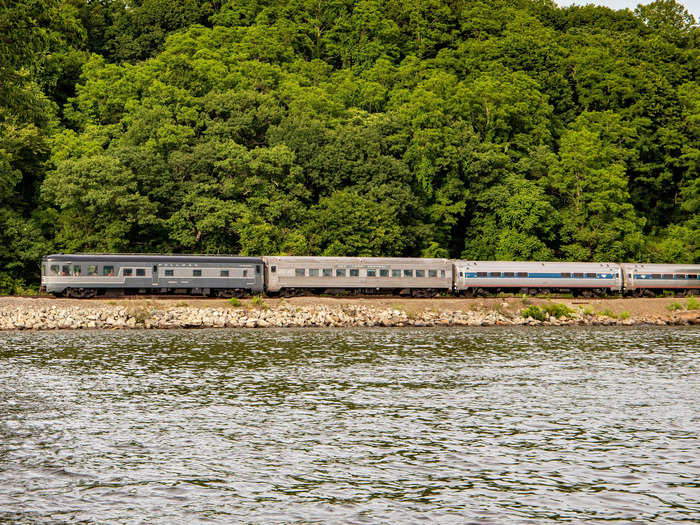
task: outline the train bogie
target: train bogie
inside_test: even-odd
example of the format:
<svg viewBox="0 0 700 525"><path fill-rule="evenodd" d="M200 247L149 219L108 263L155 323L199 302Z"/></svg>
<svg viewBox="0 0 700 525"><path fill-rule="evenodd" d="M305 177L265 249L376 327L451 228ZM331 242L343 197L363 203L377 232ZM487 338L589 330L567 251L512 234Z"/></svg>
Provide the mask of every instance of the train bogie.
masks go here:
<svg viewBox="0 0 700 525"><path fill-rule="evenodd" d="M446 259L346 257L293 257L264 257L266 277L266 288L269 293L280 293L284 295L293 295L299 293L335 293L344 291L354 293L397 293L416 296L429 296L450 291L452 287L452 266L450 261Z"/></svg>
<svg viewBox="0 0 700 525"><path fill-rule="evenodd" d="M263 292L264 286L262 266L263 262L261 258L212 256L106 255L74 255L58 254L45 257L42 261L42 288L49 292L75 297L89 297L102 294L113 295L125 293L146 293L150 294L171 293L229 296Z"/></svg>

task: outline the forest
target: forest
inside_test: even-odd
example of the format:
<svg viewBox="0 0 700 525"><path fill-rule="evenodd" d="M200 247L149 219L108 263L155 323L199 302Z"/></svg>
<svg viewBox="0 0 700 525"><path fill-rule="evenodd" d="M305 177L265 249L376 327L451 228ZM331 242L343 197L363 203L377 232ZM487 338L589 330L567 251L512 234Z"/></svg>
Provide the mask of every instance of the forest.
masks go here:
<svg viewBox="0 0 700 525"><path fill-rule="evenodd" d="M482 260L538 260L700 262L700 27L676 0L658 0L627 11L591 6L560 7L545 0L0 0L0 293L23 293L37 288L41 255L58 252L114 252L452 257Z"/></svg>

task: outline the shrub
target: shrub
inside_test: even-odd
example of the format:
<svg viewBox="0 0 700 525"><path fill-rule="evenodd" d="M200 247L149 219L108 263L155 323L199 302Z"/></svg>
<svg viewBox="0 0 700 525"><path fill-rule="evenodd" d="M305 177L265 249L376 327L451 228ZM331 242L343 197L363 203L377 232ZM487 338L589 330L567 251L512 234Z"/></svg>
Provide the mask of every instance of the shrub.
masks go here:
<svg viewBox="0 0 700 525"><path fill-rule="evenodd" d="M664 290L663 293L663 297L673 297L675 296L675 292L671 290Z"/></svg>
<svg viewBox="0 0 700 525"><path fill-rule="evenodd" d="M523 294L521 298L521 301L523 305L528 305L531 303L529 299L526 294Z"/></svg>
<svg viewBox="0 0 700 525"><path fill-rule="evenodd" d="M239 299L237 297L233 297L229 299L229 302L232 307L239 307L241 303Z"/></svg>
<svg viewBox="0 0 700 525"><path fill-rule="evenodd" d="M613 313L609 308L606 308L606 309L598 313L600 315L612 318L614 319L617 318L617 314Z"/></svg>
<svg viewBox="0 0 700 525"><path fill-rule="evenodd" d="M574 311L565 305L560 303L549 303L542 306L542 309L552 317L559 318L563 316L570 316Z"/></svg>
<svg viewBox="0 0 700 525"><path fill-rule="evenodd" d="M696 310L700 309L700 301L699 301L694 297L689 297L686 303L686 309L689 310Z"/></svg>
<svg viewBox="0 0 700 525"><path fill-rule="evenodd" d="M665 307L670 311L674 311L682 309L682 305L681 304L677 302L674 302L670 304Z"/></svg>
<svg viewBox="0 0 700 525"><path fill-rule="evenodd" d="M257 295L252 298L251 303L253 307L263 310L265 310L269 309L269 306L264 302L263 297L262 295Z"/></svg>
<svg viewBox="0 0 700 525"><path fill-rule="evenodd" d="M630 316L630 312L626 311L625 311L621 313L620 313L618 317L619 319L624 320L628 319Z"/></svg>
<svg viewBox="0 0 700 525"><path fill-rule="evenodd" d="M532 305L522 311L522 315L525 319L529 317L541 321L545 321L545 315L543 311L536 305Z"/></svg>
<svg viewBox="0 0 700 525"><path fill-rule="evenodd" d="M594 310L592 306L587 306L587 307L583 309L582 314L584 315L591 316L595 314Z"/></svg>

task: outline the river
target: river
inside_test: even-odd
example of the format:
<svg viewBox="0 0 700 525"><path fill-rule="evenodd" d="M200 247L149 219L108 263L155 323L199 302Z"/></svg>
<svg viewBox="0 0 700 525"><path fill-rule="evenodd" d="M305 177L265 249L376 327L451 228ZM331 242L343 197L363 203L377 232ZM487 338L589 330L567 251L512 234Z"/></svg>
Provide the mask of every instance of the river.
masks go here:
<svg viewBox="0 0 700 525"><path fill-rule="evenodd" d="M696 522L700 511L700 328L658 327L553 327L543 328L497 327L462 329L293 329L265 330L0 332L0 522L41 523L415 523Z"/></svg>

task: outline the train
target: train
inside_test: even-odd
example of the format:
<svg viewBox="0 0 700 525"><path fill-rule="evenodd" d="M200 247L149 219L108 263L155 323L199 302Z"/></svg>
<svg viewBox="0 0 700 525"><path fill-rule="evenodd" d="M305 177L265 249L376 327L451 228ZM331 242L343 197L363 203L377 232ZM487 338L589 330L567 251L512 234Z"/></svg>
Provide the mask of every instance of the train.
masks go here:
<svg viewBox="0 0 700 525"><path fill-rule="evenodd" d="M78 298L143 294L172 294L229 298L261 294L288 297L298 295L329 294L394 295L418 297L433 297L439 295L466 296L486 296L503 292L534 295L542 293L568 293L585 297L619 294L650 297L661 293L700 294L700 265L674 264L567 262L476 261L433 258L271 256L253 257L211 255L73 254L53 254L41 258L41 290L55 295Z"/></svg>

